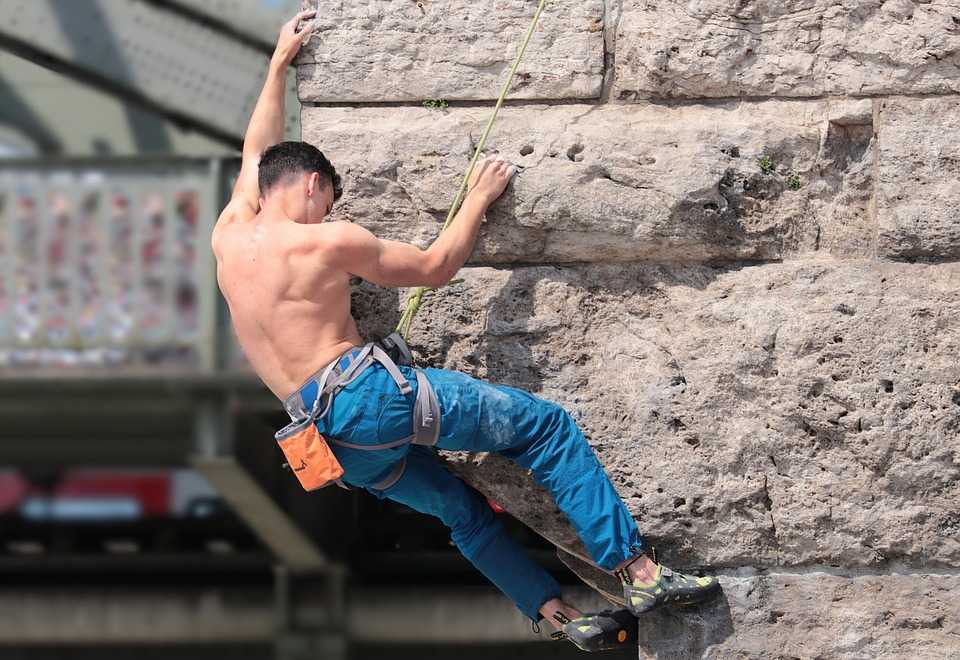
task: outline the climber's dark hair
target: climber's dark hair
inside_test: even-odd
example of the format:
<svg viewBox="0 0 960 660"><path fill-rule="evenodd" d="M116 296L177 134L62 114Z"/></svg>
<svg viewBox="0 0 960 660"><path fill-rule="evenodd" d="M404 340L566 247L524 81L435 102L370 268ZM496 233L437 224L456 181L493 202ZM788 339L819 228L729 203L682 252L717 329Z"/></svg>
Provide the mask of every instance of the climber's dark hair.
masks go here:
<svg viewBox="0 0 960 660"><path fill-rule="evenodd" d="M268 147L261 156L259 167L258 180L261 195L265 196L274 186L296 174L318 172L333 186L334 201L339 199L342 194L341 180L334 167L321 151L309 143L294 141L285 141Z"/></svg>

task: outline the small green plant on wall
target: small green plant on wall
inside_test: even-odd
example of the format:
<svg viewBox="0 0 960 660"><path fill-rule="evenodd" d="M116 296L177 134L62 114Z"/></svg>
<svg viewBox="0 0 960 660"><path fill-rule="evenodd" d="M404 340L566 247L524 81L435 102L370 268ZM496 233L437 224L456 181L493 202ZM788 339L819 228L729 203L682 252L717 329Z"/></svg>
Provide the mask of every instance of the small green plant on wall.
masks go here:
<svg viewBox="0 0 960 660"><path fill-rule="evenodd" d="M436 109L443 110L448 108L448 102L443 99L429 99L424 101L423 102L423 106L430 109Z"/></svg>
<svg viewBox="0 0 960 660"><path fill-rule="evenodd" d="M768 155L764 154L757 161L762 173L766 175L771 175L774 171L774 166L771 159Z"/></svg>
<svg viewBox="0 0 960 660"><path fill-rule="evenodd" d="M799 174L792 172L787 179L787 183L788 187L792 190L799 190L802 184Z"/></svg>

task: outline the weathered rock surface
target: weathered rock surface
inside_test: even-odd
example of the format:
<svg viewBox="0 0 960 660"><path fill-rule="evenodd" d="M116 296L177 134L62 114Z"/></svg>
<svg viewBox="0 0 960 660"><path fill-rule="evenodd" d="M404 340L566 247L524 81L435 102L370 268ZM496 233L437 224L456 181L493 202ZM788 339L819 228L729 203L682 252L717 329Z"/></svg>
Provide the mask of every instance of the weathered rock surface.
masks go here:
<svg viewBox="0 0 960 660"><path fill-rule="evenodd" d="M466 281L432 297L414 325L413 342L433 365L472 370L479 376L531 390L564 405L579 422L641 528L668 562L689 566L792 566L826 564L865 568L897 562L915 567L960 566L960 317L960 264L927 265L869 261L809 261L744 267L610 265L569 268L465 269ZM497 455L450 458L465 478L558 545L578 552L574 534L524 472ZM374 315L378 305L360 299L361 315ZM396 310L396 296L378 303Z"/></svg>
<svg viewBox="0 0 960 660"><path fill-rule="evenodd" d="M875 250L875 220L871 213L875 156L871 101L784 101L673 107L647 105L595 106L579 105L508 108L503 111L488 145L524 169L492 208L473 257L473 263L613 261L635 260L692 261L727 259L771 259L820 251L843 257L872 255ZM417 108L309 108L302 117L304 139L322 148L345 177L345 192L334 217L356 220L381 236L427 245L437 234L485 124L488 109L458 108L443 112Z"/></svg>
<svg viewBox="0 0 960 660"><path fill-rule="evenodd" d="M877 204L879 247L880 254L898 258L924 257L945 258L960 258L960 96L942 98L888 98L880 103L879 114L883 128L880 144Z"/></svg>
<svg viewBox="0 0 960 660"><path fill-rule="evenodd" d="M354 0L324 4L317 31L298 57L301 100L314 102L419 101L428 99L475 100L497 99L537 5L519 0ZM554 0L547 5L509 94L510 99L583 99L600 97L604 69L603 0ZM308 0L304 6L316 7L314 0Z"/></svg>
<svg viewBox="0 0 960 660"><path fill-rule="evenodd" d="M616 30L615 98L686 98L764 96L868 95L918 93L948 93L960 91L957 67L960 62L960 17L957 7L946 3L905 0L760 0L754 3L731 0L624 0Z"/></svg>

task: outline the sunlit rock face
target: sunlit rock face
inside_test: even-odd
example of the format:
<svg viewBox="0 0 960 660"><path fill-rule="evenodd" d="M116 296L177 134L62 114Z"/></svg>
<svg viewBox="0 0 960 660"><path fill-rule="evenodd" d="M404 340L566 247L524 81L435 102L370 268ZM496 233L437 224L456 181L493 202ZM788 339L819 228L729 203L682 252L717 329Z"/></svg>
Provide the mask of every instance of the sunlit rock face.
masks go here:
<svg viewBox="0 0 960 660"><path fill-rule="evenodd" d="M948 94L960 91L960 81L955 72L960 44L960 19L955 8L941 3L909 0L755 0L625 0L615 3L620 17L610 29L615 36L616 54L614 96L619 99L758 97L862 96L888 94Z"/></svg>
<svg viewBox="0 0 960 660"><path fill-rule="evenodd" d="M875 148L871 102L827 101L700 105L669 108L647 105L591 105L527 106L503 110L488 149L516 162L523 171L491 211L471 262L476 263L555 263L648 260L682 262L740 259L774 260L796 254L821 250L841 258L870 255L875 249L875 231L868 228L870 193L874 188ZM436 234L474 150L488 111L472 107L439 111L420 108L325 108L322 112L306 111L303 120L304 139L319 146L345 175L345 196L334 217L356 221L382 236L427 245Z"/></svg>
<svg viewBox="0 0 960 660"><path fill-rule="evenodd" d="M505 107L487 146L523 168L490 212L462 281L430 295L415 323L411 342L422 363L460 370L555 400L574 416L659 559L672 566L721 574L724 597L701 609L660 611L642 621L640 658L945 658L956 654L960 632L960 430L960 115L955 72L960 15L941 4L900 0L852 3L823 0L764 2L614 0L548 9L531 50L534 64L575 42L584 44L553 69L585 95L533 76L513 97L538 100ZM464 63L421 45L447 29L411 19L403 8L390 47L410 73L401 90L382 83L387 59L370 56L365 79L345 73L339 94L319 66L301 68L301 98L325 103L303 107L303 137L323 149L344 175L346 193L334 216L362 224L381 236L426 246L435 238L488 116L488 107L455 101L494 98L493 68L480 66L449 93L420 77L433 70L442 82ZM620 598L617 583L594 566L549 494L502 455L444 454L448 467L555 544L564 563L613 603ZM405 296L364 283L356 289L353 307L364 332L383 335L394 327ZM513 43L536 3L489 4L491 26L509 16ZM358 34L356 10L350 18L328 17L327 32ZM467 13L457 2L422 2L428 12ZM329 44L303 56L308 63L337 47ZM423 107L420 101L444 97L450 107ZM394 3L368 2L368 12Z"/></svg>
<svg viewBox="0 0 960 660"><path fill-rule="evenodd" d="M321 3L315 32L298 57L299 95L304 102L380 102L434 100L496 100L503 85L505 75L528 28L534 10L530 3L522 0L352 0L348 2ZM604 69L604 0L551 0L511 88L511 98L536 99L596 99L601 93Z"/></svg>

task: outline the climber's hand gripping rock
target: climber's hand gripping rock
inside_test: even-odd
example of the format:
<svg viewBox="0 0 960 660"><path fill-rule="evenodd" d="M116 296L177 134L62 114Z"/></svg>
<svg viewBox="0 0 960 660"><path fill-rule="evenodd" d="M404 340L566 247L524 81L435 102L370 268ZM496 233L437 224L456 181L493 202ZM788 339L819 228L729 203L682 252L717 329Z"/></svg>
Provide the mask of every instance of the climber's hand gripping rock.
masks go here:
<svg viewBox="0 0 960 660"><path fill-rule="evenodd" d="M312 32L315 26L313 21L306 22L302 29L298 31L297 29L301 21L315 16L317 10L304 10L297 14L283 25L280 31L273 56L273 60L280 64L286 65L290 64L299 51L301 46Z"/></svg>
<svg viewBox="0 0 960 660"><path fill-rule="evenodd" d="M468 188L468 194L476 196L482 196L488 204L496 200L504 191L510 180L517 171L516 167L499 156L492 156L486 158L477 164L469 179Z"/></svg>

